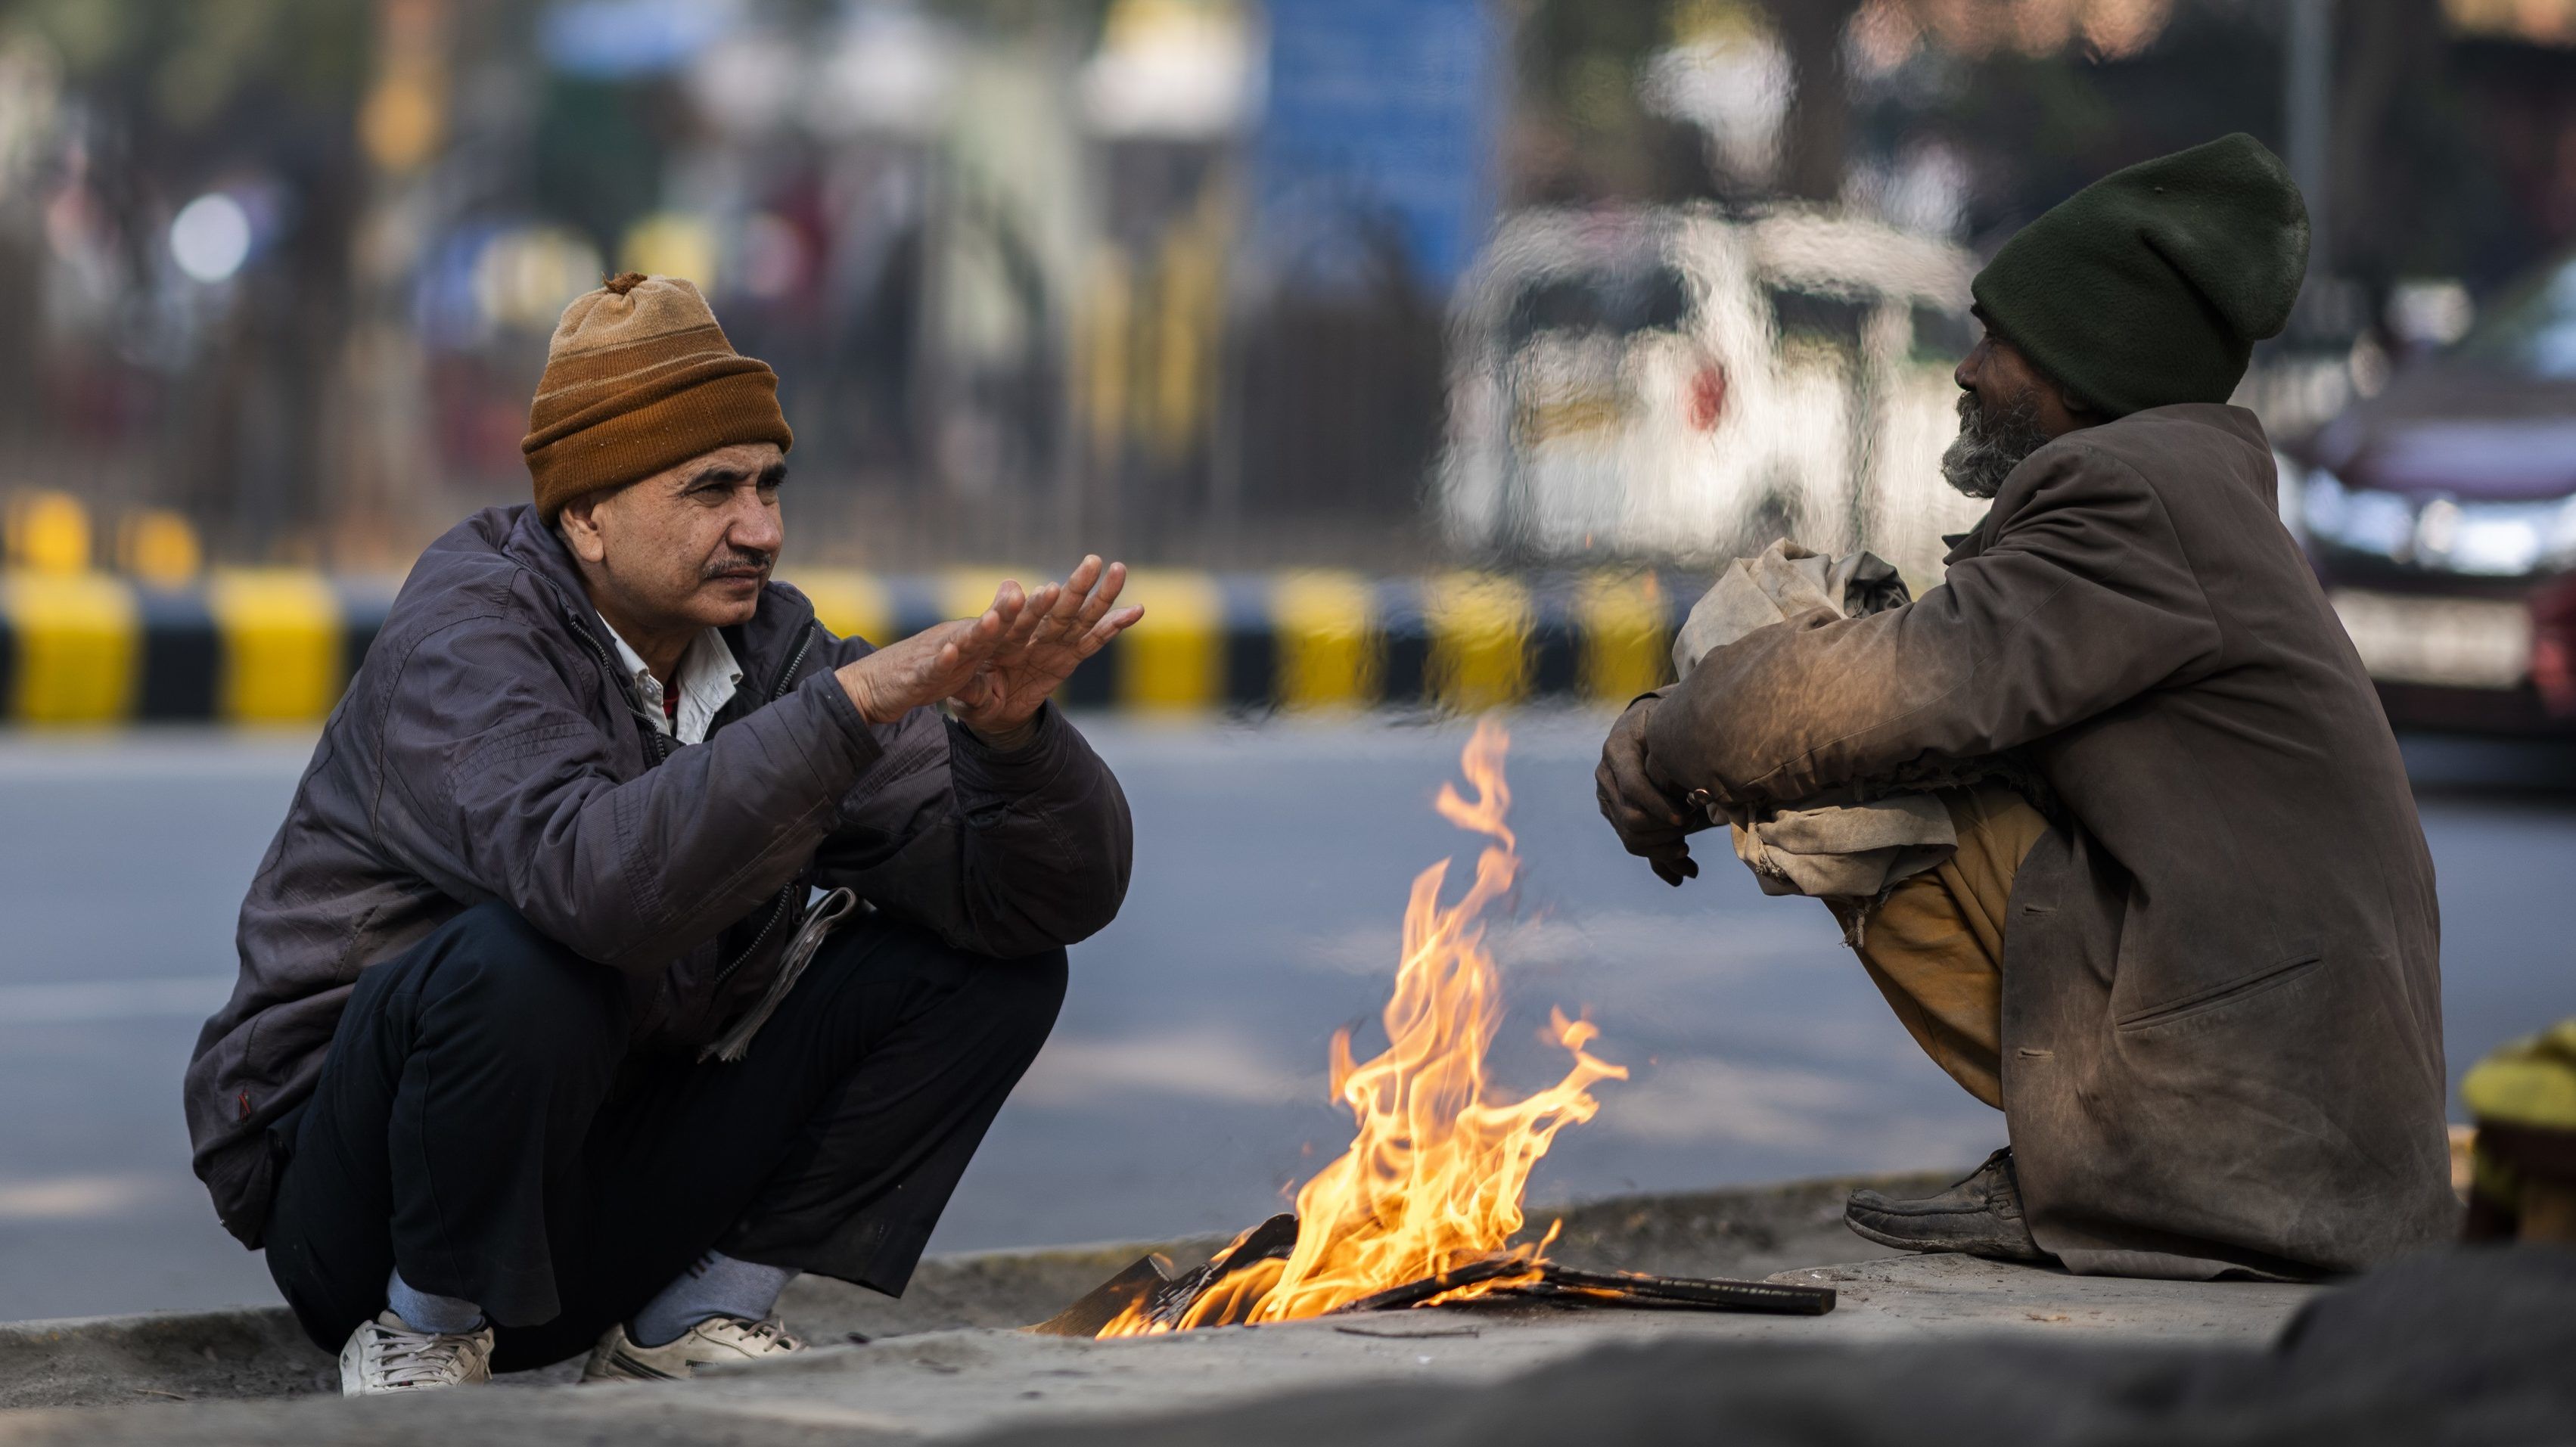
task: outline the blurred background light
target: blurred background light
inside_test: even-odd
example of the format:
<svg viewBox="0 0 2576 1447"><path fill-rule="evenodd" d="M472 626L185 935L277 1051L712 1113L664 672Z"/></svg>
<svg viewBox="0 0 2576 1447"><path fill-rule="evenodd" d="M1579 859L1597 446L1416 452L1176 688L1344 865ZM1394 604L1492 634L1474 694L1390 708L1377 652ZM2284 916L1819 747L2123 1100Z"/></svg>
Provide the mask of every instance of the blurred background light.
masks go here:
<svg viewBox="0 0 2576 1447"><path fill-rule="evenodd" d="M742 290L763 301L775 301L799 291L807 280L809 269L808 246L795 224L773 213L763 212L750 217L743 225L734 274Z"/></svg>
<svg viewBox="0 0 2576 1447"><path fill-rule="evenodd" d="M91 560L91 526L88 510L78 498L60 490L46 489L15 495L0 518L0 531L5 531L7 561L32 573L59 575L77 573L89 568Z"/></svg>
<svg viewBox="0 0 2576 1447"><path fill-rule="evenodd" d="M2460 341L2470 330L2475 318L2475 305L2467 287L2455 278L2409 278L2394 284L2388 304L2388 325L2399 339L2418 346L2447 347Z"/></svg>
<svg viewBox="0 0 2576 1447"><path fill-rule="evenodd" d="M230 279L249 257L253 237L250 217L241 203L225 192L210 192L187 203L172 220L169 235L170 253L182 272L198 282L213 284Z"/></svg>
<svg viewBox="0 0 2576 1447"><path fill-rule="evenodd" d="M665 211L640 218L628 231L619 248L620 270L689 279L704 289L713 286L720 270L721 255L716 230L703 216Z"/></svg>
<svg viewBox="0 0 2576 1447"><path fill-rule="evenodd" d="M1254 91L1247 23L1240 6L1221 0L1117 0L1106 16L1101 44L1080 75L1081 100L1089 127L1102 136L1213 139L1235 130L1245 120Z"/></svg>
<svg viewBox="0 0 2576 1447"><path fill-rule="evenodd" d="M764 32L753 32L727 38L705 49L689 65L684 78L691 101L716 127L733 134L760 135L776 130L798 106L807 82L806 55L782 36Z"/></svg>
<svg viewBox="0 0 2576 1447"><path fill-rule="evenodd" d="M198 576L202 566L202 551L195 531L185 518L168 509L148 508L132 512L119 524L117 545L119 566L150 587L178 587Z"/></svg>
<svg viewBox="0 0 2576 1447"><path fill-rule="evenodd" d="M941 22L905 3L870 3L856 6L822 53L806 97L804 123L820 137L847 138L870 133L912 135L934 132L946 123L957 76L962 40Z"/></svg>
<svg viewBox="0 0 2576 1447"><path fill-rule="evenodd" d="M1791 101L1792 81L1789 55L1773 36L1730 10L1724 20L1704 16L1678 43L1652 56L1642 77L1640 96L1651 112L1688 123L1704 132L1713 163L1724 173L1749 181L1768 177L1776 165L1781 127Z"/></svg>
<svg viewBox="0 0 2576 1447"><path fill-rule="evenodd" d="M483 318L493 323L549 331L560 312L574 298L598 285L604 269L599 251L581 236L561 227L537 224L498 232L485 243L472 266L472 294Z"/></svg>

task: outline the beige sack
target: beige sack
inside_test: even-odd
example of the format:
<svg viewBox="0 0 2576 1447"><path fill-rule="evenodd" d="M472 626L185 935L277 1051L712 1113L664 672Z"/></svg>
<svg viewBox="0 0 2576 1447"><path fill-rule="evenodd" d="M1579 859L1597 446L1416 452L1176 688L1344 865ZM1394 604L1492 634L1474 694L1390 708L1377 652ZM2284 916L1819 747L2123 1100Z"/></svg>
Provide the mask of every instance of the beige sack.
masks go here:
<svg viewBox="0 0 2576 1447"><path fill-rule="evenodd" d="M1729 823L1737 855L1752 869L1765 893L1875 900L1897 883L1938 866L1956 850L1957 837L1946 808L1929 794L1907 794L1863 804L1779 808L1740 824L1712 805L1712 821ZM1734 560L1689 615L1673 646L1677 676L1686 679L1707 653L1759 629L1822 608L1848 618L1883 611L1910 602L1910 593L1892 566L1864 551L1832 559L1783 539L1755 558Z"/></svg>

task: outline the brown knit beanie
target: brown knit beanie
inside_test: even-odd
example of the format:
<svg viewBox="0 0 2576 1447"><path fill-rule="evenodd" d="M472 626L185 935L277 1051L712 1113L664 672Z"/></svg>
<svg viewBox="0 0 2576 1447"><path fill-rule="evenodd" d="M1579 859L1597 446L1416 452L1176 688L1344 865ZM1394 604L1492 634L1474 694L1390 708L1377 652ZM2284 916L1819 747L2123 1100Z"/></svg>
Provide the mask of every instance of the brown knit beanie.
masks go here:
<svg viewBox="0 0 2576 1447"><path fill-rule="evenodd" d="M589 492L631 484L715 449L741 443L772 442L788 450L794 439L776 399L776 373L765 363L734 351L698 289L686 279L627 273L572 301L552 337L522 444L540 516L550 524L567 503Z"/></svg>

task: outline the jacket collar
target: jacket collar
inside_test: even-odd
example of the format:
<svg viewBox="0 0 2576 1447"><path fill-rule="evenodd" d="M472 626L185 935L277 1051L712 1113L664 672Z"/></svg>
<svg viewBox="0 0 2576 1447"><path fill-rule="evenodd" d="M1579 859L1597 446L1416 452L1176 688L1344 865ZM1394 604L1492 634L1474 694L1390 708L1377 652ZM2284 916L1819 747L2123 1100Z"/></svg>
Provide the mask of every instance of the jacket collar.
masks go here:
<svg viewBox="0 0 2576 1447"><path fill-rule="evenodd" d="M1988 511L1971 530L1965 533L1942 535L1941 540L1947 549L1943 561L1945 567L1982 553L1987 545L1989 528L1993 516L1991 506Z"/></svg>

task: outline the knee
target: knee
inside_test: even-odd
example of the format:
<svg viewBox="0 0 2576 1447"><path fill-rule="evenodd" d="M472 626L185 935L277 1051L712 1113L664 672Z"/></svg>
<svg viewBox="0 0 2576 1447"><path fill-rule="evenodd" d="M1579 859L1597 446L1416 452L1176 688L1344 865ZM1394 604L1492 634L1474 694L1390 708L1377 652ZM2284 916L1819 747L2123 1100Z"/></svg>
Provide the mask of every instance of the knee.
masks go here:
<svg viewBox="0 0 2576 1447"><path fill-rule="evenodd" d="M979 961L979 981L995 1020L1023 1043L1032 1057L1050 1035L1068 989L1069 974L1067 952L1060 948L1010 960Z"/></svg>
<svg viewBox="0 0 2576 1447"><path fill-rule="evenodd" d="M612 969L575 955L504 904L488 902L465 911L440 930L439 947L418 984L424 1016L473 1021L477 1033L504 1048L538 1055L586 1042L622 1042L628 1027L628 1003L622 981Z"/></svg>

